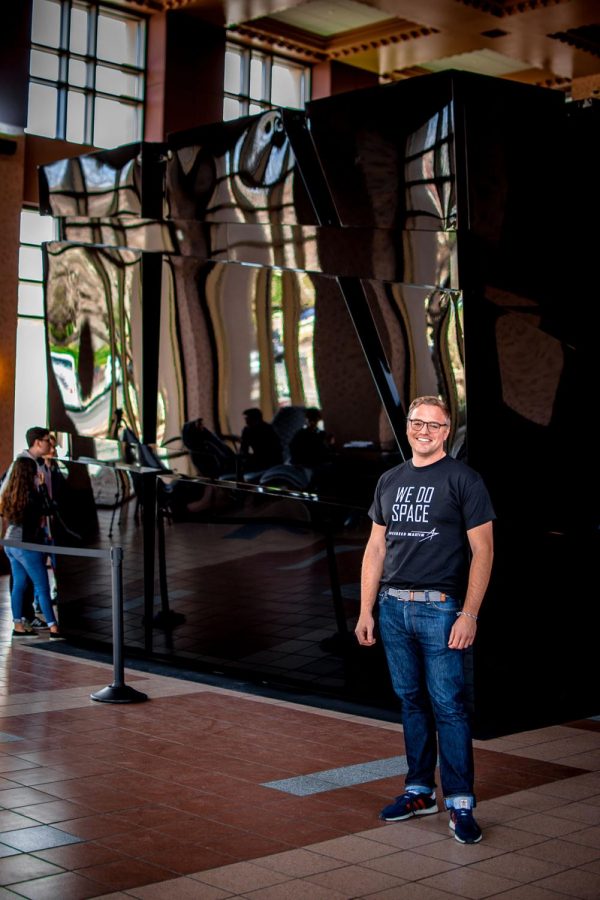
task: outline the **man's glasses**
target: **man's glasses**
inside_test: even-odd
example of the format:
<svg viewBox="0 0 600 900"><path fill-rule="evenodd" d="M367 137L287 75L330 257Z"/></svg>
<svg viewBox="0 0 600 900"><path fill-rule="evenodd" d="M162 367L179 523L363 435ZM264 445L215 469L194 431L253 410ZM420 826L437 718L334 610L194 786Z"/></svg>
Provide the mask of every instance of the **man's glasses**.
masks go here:
<svg viewBox="0 0 600 900"><path fill-rule="evenodd" d="M424 421L424 420L408 418L407 420L411 427L416 431L421 431L425 426L429 432L430 431L434 433L438 432L440 428L448 427L446 423L441 423L433 421Z"/></svg>

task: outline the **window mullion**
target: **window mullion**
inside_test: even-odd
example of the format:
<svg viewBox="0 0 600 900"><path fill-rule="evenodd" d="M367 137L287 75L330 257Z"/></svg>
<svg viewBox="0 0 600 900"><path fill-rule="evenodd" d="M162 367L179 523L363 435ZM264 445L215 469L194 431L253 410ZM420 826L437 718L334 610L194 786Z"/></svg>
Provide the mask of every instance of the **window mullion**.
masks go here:
<svg viewBox="0 0 600 900"><path fill-rule="evenodd" d="M272 67L272 56L264 57L263 74L263 95L262 100L270 106L271 104Z"/></svg>
<svg viewBox="0 0 600 900"><path fill-rule="evenodd" d="M61 7L60 45L58 57L59 61L59 76L57 98L57 110L56 137L65 141L67 130L67 108L69 51L69 46L71 15L71 0L63 0Z"/></svg>
<svg viewBox="0 0 600 900"><path fill-rule="evenodd" d="M93 144L93 134L94 114L96 79L97 47L98 8L95 4L90 6L88 20L88 43L87 50L90 60L88 64L86 100L85 107L85 119L84 128L85 142L89 144Z"/></svg>

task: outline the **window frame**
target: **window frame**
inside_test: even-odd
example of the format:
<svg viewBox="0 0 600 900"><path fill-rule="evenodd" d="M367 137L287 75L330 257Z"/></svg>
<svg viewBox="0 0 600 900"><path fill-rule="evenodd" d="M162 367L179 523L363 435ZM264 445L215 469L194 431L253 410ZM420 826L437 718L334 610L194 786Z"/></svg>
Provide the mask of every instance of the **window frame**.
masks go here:
<svg viewBox="0 0 600 900"><path fill-rule="evenodd" d="M145 101L148 45L147 34L147 16L130 12L96 0L54 0L60 11L60 34L58 47L36 41L31 36L30 49L52 55L58 59L58 79L32 74L30 63L29 84L36 84L56 91L56 118L53 139L100 147L104 144L95 144L96 104L97 99L112 101L136 109L137 136L127 143L143 140L145 120ZM114 18L134 23L137 27L136 65L115 62L98 56L98 22L101 15L107 15ZM97 89L97 67L115 70L123 75L135 78L141 86L140 96L113 93ZM86 53L71 50L71 25L72 11L81 9L87 12ZM84 108L81 140L74 141L69 136L69 94L77 94L83 97ZM71 83L68 78L71 61L83 64L86 72L85 85ZM34 123L30 126L28 121L26 133L37 134Z"/></svg>
<svg viewBox="0 0 600 900"><path fill-rule="evenodd" d="M302 77L302 106L288 108L299 109L304 109L311 96L311 83L312 67L280 55L272 53L227 39L225 53L232 52L239 53L241 60L240 85L240 92L228 91L224 83L224 109L228 100L239 103L238 117L241 117L280 107L280 105L272 102L272 71L274 62L291 69L300 70ZM260 59L264 64L262 74L262 98L256 98L250 95L251 65L254 59Z"/></svg>

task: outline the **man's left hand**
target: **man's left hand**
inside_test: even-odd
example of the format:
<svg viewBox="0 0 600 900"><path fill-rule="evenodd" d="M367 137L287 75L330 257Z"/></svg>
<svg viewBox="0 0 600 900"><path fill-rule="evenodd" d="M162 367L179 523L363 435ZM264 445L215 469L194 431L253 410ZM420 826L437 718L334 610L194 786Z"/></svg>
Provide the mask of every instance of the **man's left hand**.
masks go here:
<svg viewBox="0 0 600 900"><path fill-rule="evenodd" d="M451 631L448 643L450 649L464 650L471 646L474 642L477 629L477 624L475 619L462 615L458 615Z"/></svg>

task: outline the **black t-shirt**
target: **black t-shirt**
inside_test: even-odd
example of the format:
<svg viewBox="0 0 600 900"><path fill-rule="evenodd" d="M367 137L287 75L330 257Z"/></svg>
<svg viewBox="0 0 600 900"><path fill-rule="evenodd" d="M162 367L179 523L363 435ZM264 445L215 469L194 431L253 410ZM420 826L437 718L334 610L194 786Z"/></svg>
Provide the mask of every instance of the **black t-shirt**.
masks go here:
<svg viewBox="0 0 600 900"><path fill-rule="evenodd" d="M465 464L445 455L440 461L418 468L410 460L384 473L379 480L369 515L376 524L386 526L386 551L381 586L401 588L441 590L459 599L464 599L468 575L469 549L466 531L495 519L495 514L486 488L480 476Z"/></svg>

